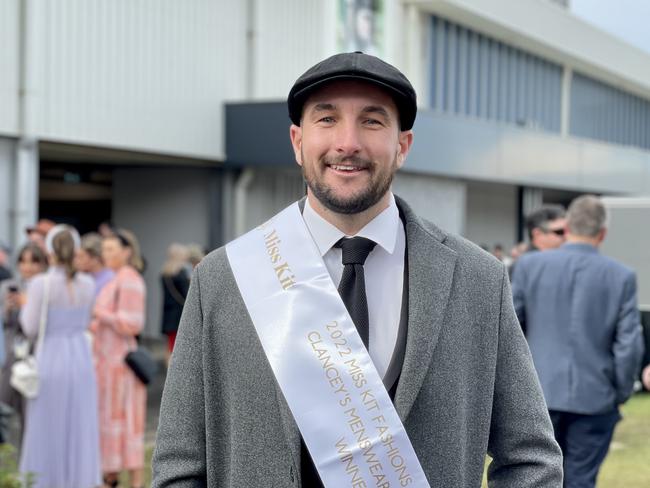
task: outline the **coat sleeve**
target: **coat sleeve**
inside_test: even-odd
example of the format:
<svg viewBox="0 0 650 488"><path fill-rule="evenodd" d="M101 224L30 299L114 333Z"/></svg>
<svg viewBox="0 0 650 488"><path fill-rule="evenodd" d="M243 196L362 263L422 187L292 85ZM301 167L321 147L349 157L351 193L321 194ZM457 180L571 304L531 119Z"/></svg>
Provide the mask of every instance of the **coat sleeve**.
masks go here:
<svg viewBox="0 0 650 488"><path fill-rule="evenodd" d="M497 359L492 414L488 452L492 459L488 469L488 485L492 488L524 487L529 488L562 488L562 457L560 449L554 438L553 430L546 405L528 348L514 311L509 283L504 269L502 289Z"/></svg>
<svg viewBox="0 0 650 488"><path fill-rule="evenodd" d="M623 293L612 350L614 357L616 380L617 400L618 404L625 402L633 392L634 381L637 379L640 368L644 350L642 331L640 320L640 315L637 304L637 293L636 278L634 273L629 273L623 288Z"/></svg>
<svg viewBox="0 0 650 488"><path fill-rule="evenodd" d="M192 280L182 315L179 330L165 384L162 398L156 445L152 462L153 477L152 488L175 487L206 487L206 453L203 369L203 352L202 348L203 314L201 304L201 288L198 269Z"/></svg>

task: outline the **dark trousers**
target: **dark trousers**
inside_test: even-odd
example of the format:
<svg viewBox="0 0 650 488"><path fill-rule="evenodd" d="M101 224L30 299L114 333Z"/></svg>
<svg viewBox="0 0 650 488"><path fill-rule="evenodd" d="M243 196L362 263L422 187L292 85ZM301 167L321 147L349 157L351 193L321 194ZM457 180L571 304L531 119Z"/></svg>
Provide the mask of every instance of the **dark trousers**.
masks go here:
<svg viewBox="0 0 650 488"><path fill-rule="evenodd" d="M596 480L599 469L607 454L616 424L621 418L617 408L604 414L590 415L578 414L551 410L549 412L554 429L555 437L561 448L564 458L564 488L592 488L596 486Z"/></svg>

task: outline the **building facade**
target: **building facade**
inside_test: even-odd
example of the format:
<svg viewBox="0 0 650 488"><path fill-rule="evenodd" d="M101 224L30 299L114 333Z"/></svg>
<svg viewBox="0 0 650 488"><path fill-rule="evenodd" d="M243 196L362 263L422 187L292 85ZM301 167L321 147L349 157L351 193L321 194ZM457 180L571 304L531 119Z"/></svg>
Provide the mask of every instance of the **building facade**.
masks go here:
<svg viewBox="0 0 650 488"><path fill-rule="evenodd" d="M622 195L650 193L650 56L579 20L558 2L535 0L249 0L237 2L222 0L140 0L40 2L33 0L0 1L0 219L0 238L17 246L24 240L24 228L41 216L76 225L83 233L105 220L136 231L148 263L148 334L157 334L161 294L158 275L169 242L195 242L211 250L247 230L305 192L289 145L288 120L284 100L291 84L308 66L337 51L360 49L378 55L402 69L418 91L420 110L415 124L415 146L393 187L425 217L478 243L512 245L522 237L521 215L543 202L567 202L580 192Z"/></svg>

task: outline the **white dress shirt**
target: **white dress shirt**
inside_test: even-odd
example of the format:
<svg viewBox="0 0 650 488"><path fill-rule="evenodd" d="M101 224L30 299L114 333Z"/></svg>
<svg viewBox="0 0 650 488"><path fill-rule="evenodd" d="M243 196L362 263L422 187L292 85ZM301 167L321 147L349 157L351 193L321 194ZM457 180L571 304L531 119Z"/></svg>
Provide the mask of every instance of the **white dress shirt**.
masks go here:
<svg viewBox="0 0 650 488"><path fill-rule="evenodd" d="M369 354L380 376L384 377L390 363L396 345L401 314L404 273L405 233L392 192L389 206L358 232L355 236L365 237L377 243L365 262L364 269L369 317ZM335 286L339 285L344 267L342 263L342 250L334 246L345 234L314 211L307 198L302 216L319 250Z"/></svg>

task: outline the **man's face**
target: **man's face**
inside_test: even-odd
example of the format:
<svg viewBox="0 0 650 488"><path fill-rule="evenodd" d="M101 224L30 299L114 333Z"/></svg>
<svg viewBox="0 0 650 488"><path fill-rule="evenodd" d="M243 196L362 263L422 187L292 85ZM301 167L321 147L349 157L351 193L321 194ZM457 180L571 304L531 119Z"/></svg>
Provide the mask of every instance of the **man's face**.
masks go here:
<svg viewBox="0 0 650 488"><path fill-rule="evenodd" d="M560 218L547 222L545 226L533 230L534 243L537 248L541 250L553 249L558 247L565 242L565 234L566 218Z"/></svg>
<svg viewBox="0 0 650 488"><path fill-rule="evenodd" d="M412 143L412 131L400 131L398 113L395 103L386 92L372 84L353 81L331 82L309 97L304 106L301 127L292 125L290 132L296 160L302 167L303 175L308 186L308 193L316 198L327 209L340 214L353 214L362 212L378 204L386 196L396 170L401 167Z"/></svg>

